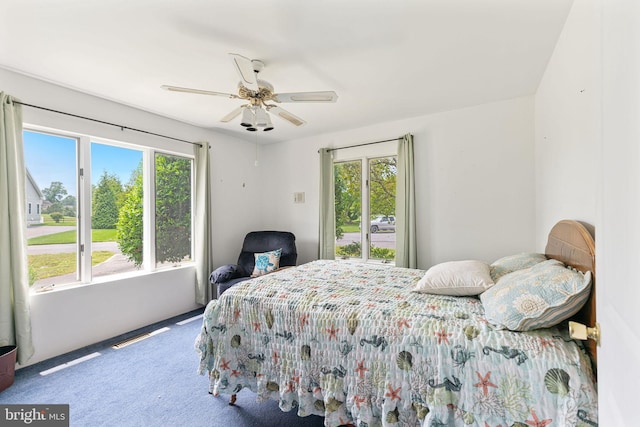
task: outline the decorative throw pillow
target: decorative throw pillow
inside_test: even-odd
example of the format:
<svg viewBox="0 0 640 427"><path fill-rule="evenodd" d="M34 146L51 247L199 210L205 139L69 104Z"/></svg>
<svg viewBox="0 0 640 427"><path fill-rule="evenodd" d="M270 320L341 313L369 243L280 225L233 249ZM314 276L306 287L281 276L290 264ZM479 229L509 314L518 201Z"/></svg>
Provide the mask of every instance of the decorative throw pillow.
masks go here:
<svg viewBox="0 0 640 427"><path fill-rule="evenodd" d="M228 281L235 278L240 277L240 273L237 265L228 264L219 267L210 274L210 283L219 283Z"/></svg>
<svg viewBox="0 0 640 427"><path fill-rule="evenodd" d="M463 261L454 261L438 264L430 268L417 284L413 291L424 293L457 296L463 296L478 295L494 285L494 283L490 276L490 268L488 264L482 261L470 260Z"/></svg>
<svg viewBox="0 0 640 427"><path fill-rule="evenodd" d="M255 261L255 266L251 277L257 277L273 271L279 268L279 264L282 250L281 248L276 250L262 253L254 253Z"/></svg>
<svg viewBox="0 0 640 427"><path fill-rule="evenodd" d="M480 295L485 311L485 316L489 322L503 328L516 331L529 331L534 329L551 327L576 314L588 299L591 287L591 272L582 273L566 267L562 262L555 260L548 260L529 268L516 271L503 276L495 286Z"/></svg>
<svg viewBox="0 0 640 427"><path fill-rule="evenodd" d="M492 263L490 271L493 281L497 283L500 278L505 275L512 272L531 267L539 263L547 260L547 257L541 253L520 253L518 254L512 255L501 258Z"/></svg>

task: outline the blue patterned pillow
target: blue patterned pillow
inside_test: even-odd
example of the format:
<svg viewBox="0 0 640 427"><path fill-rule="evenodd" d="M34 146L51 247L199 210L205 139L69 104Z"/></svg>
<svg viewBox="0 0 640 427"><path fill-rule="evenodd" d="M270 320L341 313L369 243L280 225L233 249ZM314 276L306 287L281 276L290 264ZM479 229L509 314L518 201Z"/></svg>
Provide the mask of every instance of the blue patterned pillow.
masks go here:
<svg viewBox="0 0 640 427"><path fill-rule="evenodd" d="M519 331L526 331L553 326L577 313L587 300L591 289L591 272L582 273L566 267L563 263L557 260L547 260L529 268L516 271L503 276L497 284L482 294L480 298L484 306L486 319L491 323L510 330Z"/></svg>
<svg viewBox="0 0 640 427"><path fill-rule="evenodd" d="M497 260L490 265L490 273L494 282L496 282L503 276L509 273L519 270L531 267L539 263L547 260L547 258L544 254L538 253L521 253L513 255L506 256Z"/></svg>
<svg viewBox="0 0 640 427"><path fill-rule="evenodd" d="M281 255L282 250L281 248L276 250L262 253L254 253L255 261L255 266L251 277L257 277L276 270L279 268L279 263Z"/></svg>

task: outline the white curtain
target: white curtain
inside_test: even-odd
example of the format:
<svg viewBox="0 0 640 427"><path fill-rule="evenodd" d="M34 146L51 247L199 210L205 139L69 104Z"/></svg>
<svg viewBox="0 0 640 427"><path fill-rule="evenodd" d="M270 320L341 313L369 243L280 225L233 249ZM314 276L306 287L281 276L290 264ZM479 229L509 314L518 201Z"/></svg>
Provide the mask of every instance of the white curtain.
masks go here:
<svg viewBox="0 0 640 427"><path fill-rule="evenodd" d="M0 346L17 345L17 359L20 364L26 363L34 353L31 332L26 234L26 197L25 188L26 170L25 166L22 133L22 113L20 105L15 104L16 99L0 91L0 100L2 107L0 113L0 314Z"/></svg>
<svg viewBox="0 0 640 427"><path fill-rule="evenodd" d="M196 303L206 305L209 301L217 296L213 295L213 291L208 279L211 272L213 264L212 257L212 230L211 207L211 189L210 152L210 147L208 143L202 143L200 147L196 146L196 169L195 180L196 188L195 211L195 228L194 232L195 246L196 274Z"/></svg>
<svg viewBox="0 0 640 427"><path fill-rule="evenodd" d="M415 201L414 154L413 145L413 135L407 134L400 139L398 143L398 157L396 192L396 266L402 267L417 268L416 212Z"/></svg>
<svg viewBox="0 0 640 427"><path fill-rule="evenodd" d="M319 259L335 259L335 216L334 171L332 156L330 149L323 148L319 150L320 158L320 188L319 192L320 196L319 251Z"/></svg>

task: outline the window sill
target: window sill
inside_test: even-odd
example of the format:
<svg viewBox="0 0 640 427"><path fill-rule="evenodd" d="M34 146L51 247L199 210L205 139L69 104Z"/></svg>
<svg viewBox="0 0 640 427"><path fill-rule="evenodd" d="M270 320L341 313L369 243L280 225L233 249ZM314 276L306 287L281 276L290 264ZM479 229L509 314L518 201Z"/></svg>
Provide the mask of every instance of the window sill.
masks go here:
<svg viewBox="0 0 640 427"><path fill-rule="evenodd" d="M191 269L196 267L194 261L175 266L164 266L151 271L142 270L131 272L116 274L95 278L89 283L76 282L60 284L59 285L53 284L45 286L36 290L30 288L30 295L34 296L56 292L62 292L79 288L97 285L107 285L110 283L139 278L143 278L148 279L150 276L159 275L178 270Z"/></svg>

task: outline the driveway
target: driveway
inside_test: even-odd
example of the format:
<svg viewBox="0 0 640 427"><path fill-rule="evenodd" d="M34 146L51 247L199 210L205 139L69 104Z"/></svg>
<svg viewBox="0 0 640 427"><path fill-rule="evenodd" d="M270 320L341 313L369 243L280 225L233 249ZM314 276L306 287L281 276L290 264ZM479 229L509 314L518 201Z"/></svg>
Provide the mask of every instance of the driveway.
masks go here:
<svg viewBox="0 0 640 427"><path fill-rule="evenodd" d="M77 245L74 243L69 244L62 244L40 245L29 245L27 253L30 255L51 254L56 253L71 253L76 252ZM92 251L110 251L119 254L120 252L117 242L94 242L92 245Z"/></svg>
<svg viewBox="0 0 640 427"><path fill-rule="evenodd" d="M128 260L121 252L118 246L117 242L96 242L92 244L92 251L108 251L115 254L105 261L92 267L92 277L108 276L114 274L135 271L136 269L133 263ZM75 253L77 249L75 242L70 244L31 245L26 248L29 255L47 254L68 253ZM75 229L75 226L36 226L27 228L27 238L35 237L58 233ZM76 278L75 273L49 278L36 281L31 287L35 290L53 284L67 284L75 282Z"/></svg>
<svg viewBox="0 0 640 427"><path fill-rule="evenodd" d="M27 228L26 233L27 238L37 237L45 235L53 234L73 230L77 228L74 226L32 226Z"/></svg>
<svg viewBox="0 0 640 427"><path fill-rule="evenodd" d="M376 247L382 248L386 248L395 249L396 239L396 233L394 232L380 231L376 233L370 233L371 241L372 245ZM337 240L337 246L343 246L355 242L360 242L360 232L354 232L352 233L344 233L342 239Z"/></svg>

